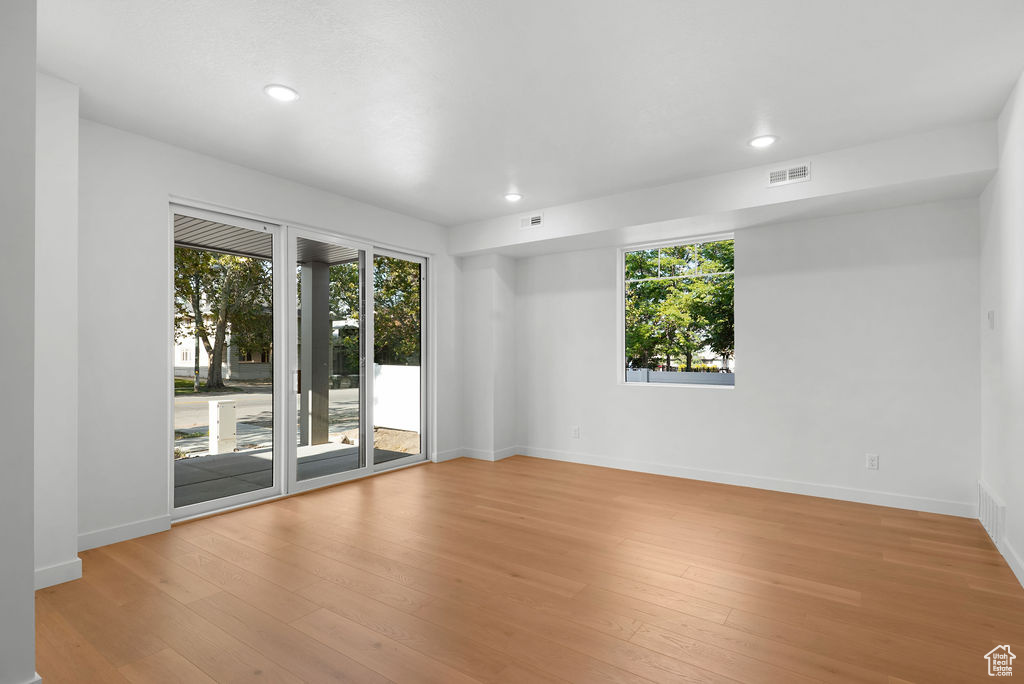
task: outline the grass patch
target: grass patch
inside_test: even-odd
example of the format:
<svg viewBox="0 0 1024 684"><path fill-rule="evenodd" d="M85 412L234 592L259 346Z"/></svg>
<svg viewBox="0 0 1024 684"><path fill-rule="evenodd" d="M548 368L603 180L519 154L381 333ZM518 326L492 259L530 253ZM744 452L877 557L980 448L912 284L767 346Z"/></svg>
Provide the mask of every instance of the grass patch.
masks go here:
<svg viewBox="0 0 1024 684"><path fill-rule="evenodd" d="M196 432L190 432L175 430L174 435L175 440L184 439L204 437L208 435L208 432L204 431Z"/></svg>
<svg viewBox="0 0 1024 684"><path fill-rule="evenodd" d="M193 381L190 379L176 377L174 380L174 395L193 393ZM202 392L206 391L201 381L200 384L199 391Z"/></svg>
<svg viewBox="0 0 1024 684"><path fill-rule="evenodd" d="M174 395L192 394L195 393L193 387L193 379L174 377ZM199 393L224 393L237 392L240 390L236 387L228 386L212 391L206 388L205 384L201 380L199 388Z"/></svg>

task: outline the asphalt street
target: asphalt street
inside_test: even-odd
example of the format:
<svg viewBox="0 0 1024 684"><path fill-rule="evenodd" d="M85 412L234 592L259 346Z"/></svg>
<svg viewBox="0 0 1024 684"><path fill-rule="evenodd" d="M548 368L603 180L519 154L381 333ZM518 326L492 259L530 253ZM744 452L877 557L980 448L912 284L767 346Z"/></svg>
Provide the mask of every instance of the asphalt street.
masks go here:
<svg viewBox="0 0 1024 684"><path fill-rule="evenodd" d="M213 394L185 394L174 396L174 422L175 430L207 428L209 421L209 401L234 400L236 404L236 422L257 426L272 427L272 400L271 387L267 387L235 393ZM339 421L358 423L359 393L358 388L330 390L329 408L332 427L336 426Z"/></svg>

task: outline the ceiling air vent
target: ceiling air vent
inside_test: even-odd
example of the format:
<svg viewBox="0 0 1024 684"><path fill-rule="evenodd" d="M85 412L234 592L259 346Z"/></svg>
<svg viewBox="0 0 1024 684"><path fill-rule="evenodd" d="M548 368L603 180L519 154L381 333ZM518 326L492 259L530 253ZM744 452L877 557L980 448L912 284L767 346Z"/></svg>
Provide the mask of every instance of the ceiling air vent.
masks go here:
<svg viewBox="0 0 1024 684"><path fill-rule="evenodd" d="M522 217L520 224L520 229L527 229L539 227L543 225L543 213L539 213L528 216Z"/></svg>
<svg viewBox="0 0 1024 684"><path fill-rule="evenodd" d="M808 181L810 180L810 162L809 162L787 168L770 170L768 176L768 186L770 187Z"/></svg>

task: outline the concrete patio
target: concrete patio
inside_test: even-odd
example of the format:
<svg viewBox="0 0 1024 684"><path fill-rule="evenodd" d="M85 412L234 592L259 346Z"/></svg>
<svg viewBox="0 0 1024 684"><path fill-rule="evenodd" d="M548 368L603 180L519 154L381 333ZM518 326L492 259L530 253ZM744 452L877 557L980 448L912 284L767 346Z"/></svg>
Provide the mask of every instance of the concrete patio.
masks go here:
<svg viewBox="0 0 1024 684"><path fill-rule="evenodd" d="M174 507L180 507L267 488L273 484L273 422L272 385L268 383L240 383L233 392L202 394L182 394L175 397L175 432L179 435L191 435L174 439L175 451L187 457L174 460ZM341 444L343 435L359 427L359 388L329 390L329 443L299 446L297 467L298 479L303 480L345 472L359 467L359 444ZM213 400L233 400L237 405L236 426L238 451L209 454L209 402ZM377 448L374 453L377 464L405 457L410 453Z"/></svg>
<svg viewBox="0 0 1024 684"><path fill-rule="evenodd" d="M190 458L179 459L174 462L174 507L180 507L266 488L273 485L273 470L272 451L269 447L250 451L207 455ZM301 447L297 465L299 481L347 471L359 467L359 446L321 449L303 456ZM395 451L375 450L375 461L379 464L405 457L410 454ZM327 448L335 445L320 445Z"/></svg>

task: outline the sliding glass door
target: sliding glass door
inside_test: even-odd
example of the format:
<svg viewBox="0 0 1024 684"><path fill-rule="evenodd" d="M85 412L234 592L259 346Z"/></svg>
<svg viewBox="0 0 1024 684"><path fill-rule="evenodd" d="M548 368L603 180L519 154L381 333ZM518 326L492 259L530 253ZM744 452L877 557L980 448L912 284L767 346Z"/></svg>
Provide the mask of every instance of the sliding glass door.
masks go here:
<svg viewBox="0 0 1024 684"><path fill-rule="evenodd" d="M185 208L173 208L173 264L171 504L179 518L267 497L280 492L278 434L276 427L275 349L279 349L280 284L276 266L282 233L279 226Z"/></svg>
<svg viewBox="0 0 1024 684"><path fill-rule="evenodd" d="M174 518L178 519L278 495L301 491L426 460L425 362L425 258L379 250L368 244L298 227L273 225L182 207L172 207L174 255L173 274L173 381L171 497Z"/></svg>
<svg viewBox="0 0 1024 684"><path fill-rule="evenodd" d="M423 303L425 259L382 252L369 245L307 230L292 229L294 274L289 299L294 302L296 315L292 333L294 452L288 464L289 491L301 491L425 460L423 433L424 415L422 362L424 346Z"/></svg>
<svg viewBox="0 0 1024 684"><path fill-rule="evenodd" d="M296 486L317 486L337 480L339 475L364 472L367 467L367 442L364 438L365 364L363 325L366 291L365 274L366 250L357 246L297 235L294 240L295 260L294 275L296 318L294 351L296 422L296 455L290 470Z"/></svg>
<svg viewBox="0 0 1024 684"><path fill-rule="evenodd" d="M401 254L377 251L373 261L374 308L373 423L373 461L377 469L414 462L424 459L423 437L424 415L423 389L425 385L422 363L426 328L423 324L425 269L424 259Z"/></svg>

